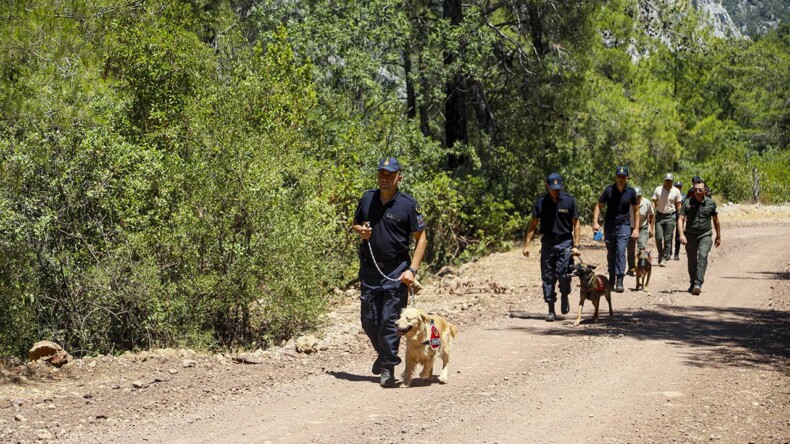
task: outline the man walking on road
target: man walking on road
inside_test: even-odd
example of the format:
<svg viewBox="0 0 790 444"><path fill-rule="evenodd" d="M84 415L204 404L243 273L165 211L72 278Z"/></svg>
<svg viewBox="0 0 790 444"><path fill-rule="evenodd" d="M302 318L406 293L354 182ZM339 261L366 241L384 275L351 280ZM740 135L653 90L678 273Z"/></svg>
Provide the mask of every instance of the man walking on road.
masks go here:
<svg viewBox="0 0 790 444"><path fill-rule="evenodd" d="M712 235L711 222L712 220L716 235L714 243L717 248L721 243L721 232L716 203L706 194L706 188L703 182L694 183L693 191L694 196L686 200L681 208L679 222L681 233L680 241L686 248L688 259L688 269L690 284L689 291L696 296L700 294L707 266L707 257L712 245L711 239Z"/></svg>
<svg viewBox="0 0 790 444"><path fill-rule="evenodd" d="M637 203L637 197L634 189L627 186L629 175L629 170L627 166L617 166L615 183L605 188L593 210L593 228L594 232L600 231L599 219L601 207L607 205L604 226L604 238L607 249L607 258L609 278L610 282L615 282L614 292L624 292L623 280L626 264L626 252L629 236L634 239L638 238L640 222ZM634 220L635 227L631 227L631 211L636 213Z"/></svg>
<svg viewBox="0 0 790 444"><path fill-rule="evenodd" d="M676 226L674 244L674 260L679 260L679 254L681 246L680 237L680 228L677 222L679 217L679 210L676 213ZM681 193L682 196L681 205L682 206L686 199L686 198L682 191L683 183L680 181L678 181L673 184Z"/></svg>
<svg viewBox="0 0 790 444"><path fill-rule="evenodd" d="M628 245L628 275L634 275L636 268L636 258L637 252L644 250L649 238L654 237L654 211L651 203L648 199L644 199L642 190L639 186L634 188L637 195L638 209L640 224L638 239L629 238ZM631 222L632 226L636 226L635 213L631 213Z"/></svg>
<svg viewBox="0 0 790 444"><path fill-rule="evenodd" d="M377 177L378 189L367 191L360 199L353 219L353 229L362 240L359 250L360 262L359 276L361 283L361 324L377 354L372 370L373 374L380 374L380 386L391 387L395 386L394 367L401 362L398 352L400 340L396 325L401 310L408 303L408 287L414 283L418 268L426 249L427 239L424 233L425 223L420 207L414 198L398 190L398 185L402 179L398 160L392 156L379 161ZM409 257L409 239L414 237L416 244L413 258Z"/></svg>
<svg viewBox="0 0 790 444"><path fill-rule="evenodd" d="M556 319L555 306L556 298L555 285L558 280L561 296L561 314L567 314L570 309L568 297L571 290L571 278L568 272L569 263L572 255L578 255L580 228L576 199L572 196L563 192L563 178L557 173L551 173L546 180L546 193L537 198L533 208L531 220L526 235L522 254L529 258L529 248L539 222L540 223L541 243L541 275L544 300L548 305L548 314L545 321L552 322Z"/></svg>
<svg viewBox="0 0 790 444"><path fill-rule="evenodd" d="M672 238L675 234L676 212L680 210L682 195L680 191L672 185L674 178L672 172L665 175L663 186L657 187L654 192L652 198L656 213L655 231L656 237L656 244L658 252L658 266L664 266L666 262L670 260Z"/></svg>

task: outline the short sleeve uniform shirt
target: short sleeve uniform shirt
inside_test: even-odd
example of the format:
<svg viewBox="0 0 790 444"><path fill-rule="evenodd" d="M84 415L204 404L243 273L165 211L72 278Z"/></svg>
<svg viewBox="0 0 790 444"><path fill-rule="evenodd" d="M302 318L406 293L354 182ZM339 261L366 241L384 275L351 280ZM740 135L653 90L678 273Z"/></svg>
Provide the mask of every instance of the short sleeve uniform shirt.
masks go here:
<svg viewBox="0 0 790 444"><path fill-rule="evenodd" d="M686 217L686 221L684 231L687 235L698 237L704 236L712 234L712 217L718 215L716 203L709 196L705 196L701 202L698 202L696 198L687 198L681 209L681 215Z"/></svg>
<svg viewBox="0 0 790 444"><path fill-rule="evenodd" d="M572 238L573 220L578 219L578 211L575 197L560 191L556 204L552 199L549 193L545 193L536 200L532 213L532 217L540 219L540 227L539 231L543 236L543 240L549 241L555 243L564 241Z"/></svg>
<svg viewBox="0 0 790 444"><path fill-rule="evenodd" d="M398 191L390 201L382 203L380 197L380 190L368 190L360 199L354 217L354 223L359 225L369 221L372 229L372 235L370 242L376 261L385 262L409 257L409 244L412 233L425 230L425 222L421 209L416 200L408 194ZM363 241L360 245L360 255L369 258L370 254L367 244Z"/></svg>
<svg viewBox="0 0 790 444"><path fill-rule="evenodd" d="M607 205L605 217L605 222L610 224L619 225L627 224L630 225L631 207L637 205L637 195L633 188L626 186L622 193L614 184L606 187L599 199L599 203Z"/></svg>

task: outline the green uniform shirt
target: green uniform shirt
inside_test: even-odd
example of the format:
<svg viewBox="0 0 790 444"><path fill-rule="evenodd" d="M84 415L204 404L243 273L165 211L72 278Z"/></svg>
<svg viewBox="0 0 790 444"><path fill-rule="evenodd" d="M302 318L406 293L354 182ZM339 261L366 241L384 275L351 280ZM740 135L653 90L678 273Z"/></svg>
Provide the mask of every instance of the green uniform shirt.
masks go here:
<svg viewBox="0 0 790 444"><path fill-rule="evenodd" d="M686 216L686 221L684 229L685 234L697 237L712 234L712 217L718 215L716 203L708 196L705 196L703 201L699 202L693 197L686 199L681 208L681 215Z"/></svg>

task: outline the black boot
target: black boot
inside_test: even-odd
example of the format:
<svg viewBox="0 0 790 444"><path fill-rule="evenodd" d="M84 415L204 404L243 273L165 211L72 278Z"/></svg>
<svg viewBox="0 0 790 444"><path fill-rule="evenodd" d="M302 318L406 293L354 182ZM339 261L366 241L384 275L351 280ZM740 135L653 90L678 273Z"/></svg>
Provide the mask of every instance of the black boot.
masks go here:
<svg viewBox="0 0 790 444"><path fill-rule="evenodd" d="M380 386L387 388L395 387L396 381L393 374L394 370L393 366L382 366L381 371L380 382Z"/></svg>
<svg viewBox="0 0 790 444"><path fill-rule="evenodd" d="M380 375L381 373L381 359L377 357L373 364L372 368L371 370L374 375Z"/></svg>
<svg viewBox="0 0 790 444"><path fill-rule="evenodd" d="M623 276L617 276L616 281L615 292L622 293L624 292L623 280Z"/></svg>
<svg viewBox="0 0 790 444"><path fill-rule="evenodd" d="M546 317L546 321L549 322L554 322L556 319L555 306L555 302L550 302L552 303L548 303L549 311Z"/></svg>
<svg viewBox="0 0 790 444"><path fill-rule="evenodd" d="M569 299L567 294L562 294L561 297L561 313L564 315L569 313L570 309L569 303Z"/></svg>

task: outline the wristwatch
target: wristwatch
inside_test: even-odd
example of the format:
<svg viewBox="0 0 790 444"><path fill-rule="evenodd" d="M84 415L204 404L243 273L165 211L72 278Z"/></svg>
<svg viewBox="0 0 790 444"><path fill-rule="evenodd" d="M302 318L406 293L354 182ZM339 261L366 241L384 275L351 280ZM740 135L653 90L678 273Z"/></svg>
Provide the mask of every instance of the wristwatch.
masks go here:
<svg viewBox="0 0 790 444"><path fill-rule="evenodd" d="M416 277L417 274L417 270L416 270L413 268L409 267L408 270L412 272Z"/></svg>

